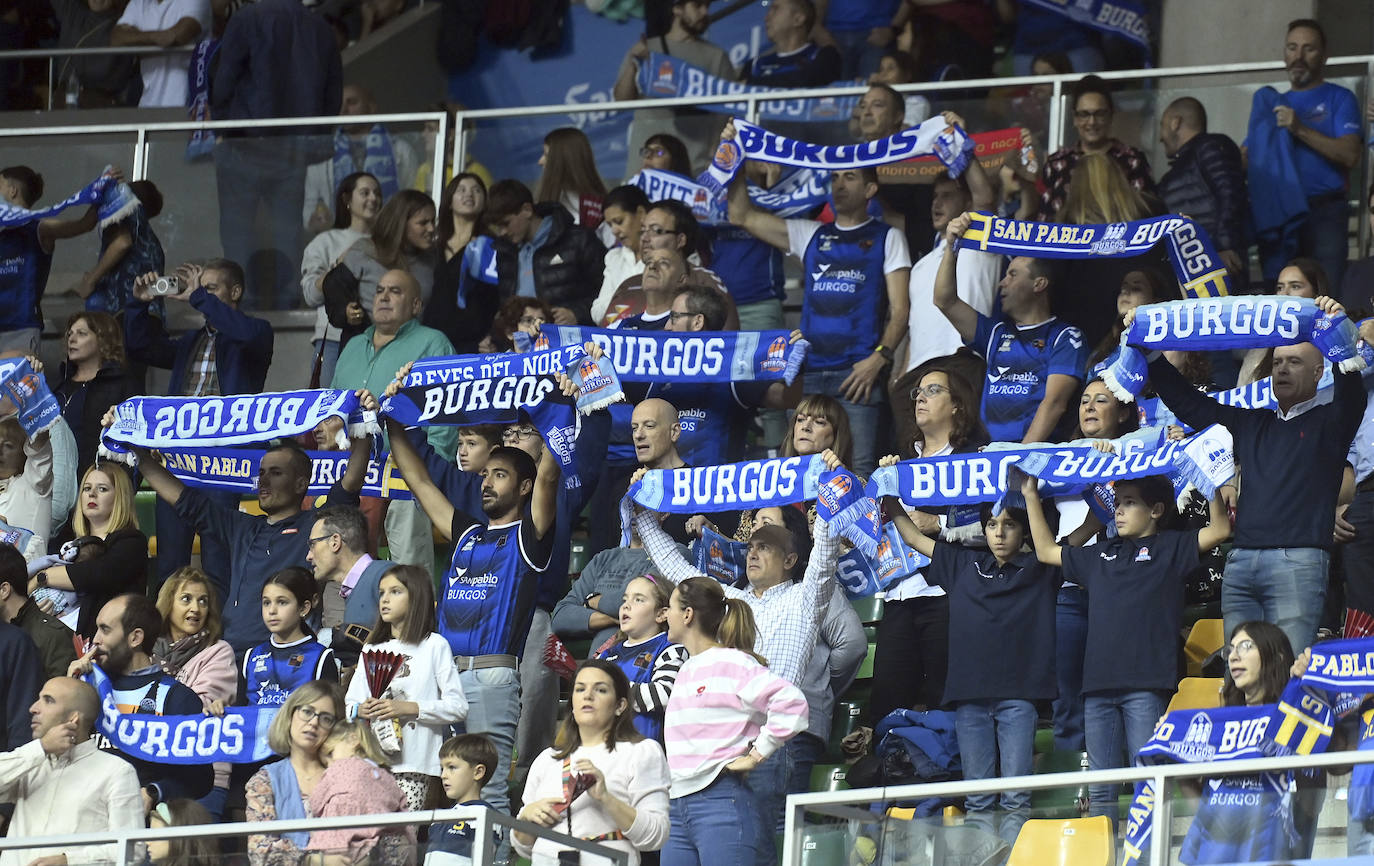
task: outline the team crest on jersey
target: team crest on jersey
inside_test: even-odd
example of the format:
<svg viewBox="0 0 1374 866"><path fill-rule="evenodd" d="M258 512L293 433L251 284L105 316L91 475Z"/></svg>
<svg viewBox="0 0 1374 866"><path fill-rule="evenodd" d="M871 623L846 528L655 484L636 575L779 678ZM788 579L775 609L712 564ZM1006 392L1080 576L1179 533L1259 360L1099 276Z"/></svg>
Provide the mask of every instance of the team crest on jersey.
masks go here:
<svg viewBox="0 0 1374 866"><path fill-rule="evenodd" d="M1000 339L998 351L1003 352L1009 351L1014 339L1013 335L1008 334L1004 334Z"/></svg>
<svg viewBox="0 0 1374 866"><path fill-rule="evenodd" d="M292 668L298 668L302 666L305 660L303 654L296 654L289 657L287 661L288 666Z"/></svg>
<svg viewBox="0 0 1374 866"><path fill-rule="evenodd" d="M255 659L253 673L262 673L267 671L267 660L265 656L260 656Z"/></svg>
<svg viewBox="0 0 1374 866"><path fill-rule="evenodd" d="M652 664L655 653L647 651L636 656L633 661L633 666L641 670L648 669Z"/></svg>
<svg viewBox="0 0 1374 866"><path fill-rule="evenodd" d="M779 336L771 342L765 359L760 362L760 366L764 371L777 372L786 369L787 338Z"/></svg>
<svg viewBox="0 0 1374 866"><path fill-rule="evenodd" d="M862 252L866 253L870 251L874 245L874 240L869 237L858 242L858 246Z"/></svg>
<svg viewBox="0 0 1374 866"><path fill-rule="evenodd" d="M1046 341L1042 338L1038 338L1031 341L1032 346L1038 351L1042 351L1046 345Z"/></svg>
<svg viewBox="0 0 1374 866"><path fill-rule="evenodd" d="M1135 562L1149 562L1151 559L1149 548L1142 546L1139 550L1135 558Z"/></svg>
<svg viewBox="0 0 1374 866"><path fill-rule="evenodd" d="M832 238L827 234L823 234L818 245L819 252L829 252L832 247Z"/></svg>

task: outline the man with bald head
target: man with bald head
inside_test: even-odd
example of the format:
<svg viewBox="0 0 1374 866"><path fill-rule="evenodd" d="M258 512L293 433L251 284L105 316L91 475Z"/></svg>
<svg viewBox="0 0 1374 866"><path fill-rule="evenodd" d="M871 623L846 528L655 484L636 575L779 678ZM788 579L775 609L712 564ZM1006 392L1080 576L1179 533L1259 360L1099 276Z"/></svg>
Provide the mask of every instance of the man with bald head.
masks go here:
<svg viewBox="0 0 1374 866"><path fill-rule="evenodd" d="M80 680L60 676L47 681L29 710L32 742L0 755L0 800L16 804L8 834L12 839L138 828L146 826L137 773L132 765L115 755L100 750L92 734L100 709L95 688ZM72 863L113 861L117 856L115 844L46 849L11 850L0 854L0 866L65 866L69 859Z"/></svg>
<svg viewBox="0 0 1374 866"><path fill-rule="evenodd" d="M1336 371L1333 399L1323 403L1317 396L1317 385L1323 371L1323 357L1310 343L1274 349L1272 388L1277 409L1252 409L1222 405L1195 389L1160 352L1150 352L1150 380L1162 400L1182 421L1198 431L1212 424L1222 424L1233 434L1235 459L1241 473L1236 501L1234 545L1226 564L1222 593L1222 610L1227 636L1243 621L1261 620L1280 626L1297 653L1313 643L1323 607L1337 501L1345 471L1347 453L1365 410L1366 397L1359 373ZM1326 313L1344 312L1340 304L1325 295L1314 301Z"/></svg>
<svg viewBox="0 0 1374 866"><path fill-rule="evenodd" d="M1239 147L1225 134L1208 132L1207 115L1202 103L1192 97L1181 97L1170 104L1161 117L1159 137L1171 166L1158 183L1157 191L1170 213L1186 214L1203 227L1213 242L1224 264L1234 277L1244 279L1247 245L1246 227L1249 205L1245 175Z"/></svg>
<svg viewBox="0 0 1374 866"><path fill-rule="evenodd" d="M452 355L456 351L443 332L420 324L418 320L422 304L420 287L413 275L403 270L391 270L379 277L373 303L372 324L343 347L337 363L331 387L352 390L363 388L374 394L382 394L402 366L422 357ZM391 560L401 564L417 565L429 572L433 571L432 525L415 500L395 500L387 507L385 521ZM441 454L448 457L456 453L458 427L436 425L426 428L427 441Z"/></svg>
<svg viewBox="0 0 1374 866"><path fill-rule="evenodd" d="M687 466L676 448L681 435L681 427L677 408L666 400L659 398L647 398L634 407L630 427L631 439L638 464L643 468L668 470ZM689 544L698 531L703 516L669 513L662 522L663 530L678 543ZM723 535L730 537L738 525L738 511L712 513L711 520Z"/></svg>

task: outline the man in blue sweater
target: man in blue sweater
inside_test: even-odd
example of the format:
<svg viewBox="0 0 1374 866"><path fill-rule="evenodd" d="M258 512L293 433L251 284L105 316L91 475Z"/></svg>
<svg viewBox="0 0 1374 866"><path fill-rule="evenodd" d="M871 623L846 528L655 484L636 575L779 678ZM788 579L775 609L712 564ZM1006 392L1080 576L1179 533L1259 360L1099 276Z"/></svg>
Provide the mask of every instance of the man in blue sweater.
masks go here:
<svg viewBox="0 0 1374 866"><path fill-rule="evenodd" d="M1193 387L1160 352L1150 352L1150 381L1163 401L1180 420L1198 430L1215 423L1224 424L1234 437L1234 455L1243 473L1243 495L1237 499L1234 545L1226 564L1222 594L1223 625L1228 636L1240 623L1260 619L1280 626L1297 652L1313 643L1323 607L1338 496L1346 466L1347 451L1361 421L1367 398L1358 373L1335 372L1334 398L1323 404L1316 393L1323 370L1322 354L1310 343L1274 349L1272 387L1279 409L1250 409L1221 405ZM1323 296L1314 302L1330 315L1344 310L1334 299Z"/></svg>

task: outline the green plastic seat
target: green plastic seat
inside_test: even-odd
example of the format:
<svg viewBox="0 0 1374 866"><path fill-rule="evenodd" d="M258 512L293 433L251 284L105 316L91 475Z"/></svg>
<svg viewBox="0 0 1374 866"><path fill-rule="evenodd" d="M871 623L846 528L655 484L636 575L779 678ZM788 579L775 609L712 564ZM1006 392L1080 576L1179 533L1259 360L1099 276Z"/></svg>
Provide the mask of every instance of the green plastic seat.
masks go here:
<svg viewBox="0 0 1374 866"><path fill-rule="evenodd" d="M847 764L815 764L812 769L810 780L810 788L812 792L818 792L825 791L830 792L848 790L850 786L847 782Z"/></svg>
<svg viewBox="0 0 1374 866"><path fill-rule="evenodd" d="M874 624L881 620L885 601L875 596L870 596L863 598L851 599L850 603L858 614L862 623L867 626Z"/></svg>

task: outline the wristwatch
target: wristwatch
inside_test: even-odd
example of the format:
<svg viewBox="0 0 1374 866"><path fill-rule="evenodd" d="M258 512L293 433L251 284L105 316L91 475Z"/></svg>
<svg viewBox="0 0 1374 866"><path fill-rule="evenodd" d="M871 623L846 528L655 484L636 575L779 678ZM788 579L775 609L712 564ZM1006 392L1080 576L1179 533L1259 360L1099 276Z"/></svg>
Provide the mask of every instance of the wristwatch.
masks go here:
<svg viewBox="0 0 1374 866"><path fill-rule="evenodd" d="M40 571L35 577L37 584L41 587L46 587L48 584L48 580L45 571Z"/></svg>
<svg viewBox="0 0 1374 866"><path fill-rule="evenodd" d="M873 351L879 354L886 362L891 363L894 359L894 353L892 349L882 344L879 344L874 347Z"/></svg>

